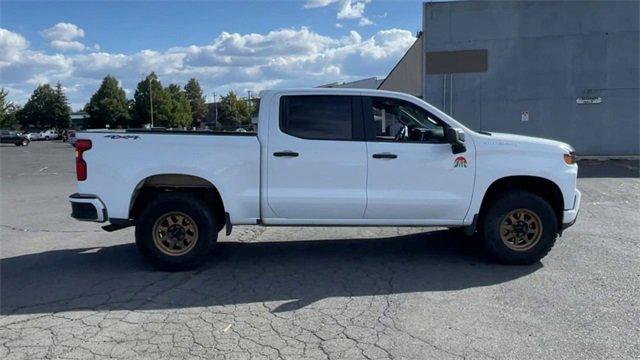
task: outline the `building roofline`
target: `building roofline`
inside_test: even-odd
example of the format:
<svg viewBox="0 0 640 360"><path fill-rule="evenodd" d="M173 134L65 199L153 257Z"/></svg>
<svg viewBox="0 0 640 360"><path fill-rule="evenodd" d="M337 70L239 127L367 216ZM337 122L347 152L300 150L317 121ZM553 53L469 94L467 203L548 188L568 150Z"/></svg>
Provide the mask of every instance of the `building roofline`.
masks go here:
<svg viewBox="0 0 640 360"><path fill-rule="evenodd" d="M377 89L381 89L380 88L387 80L390 76L397 68L408 55L411 50L416 43L421 39L423 35L423 31L420 31L414 42L407 50L401 58L395 65L388 74L378 86Z"/></svg>

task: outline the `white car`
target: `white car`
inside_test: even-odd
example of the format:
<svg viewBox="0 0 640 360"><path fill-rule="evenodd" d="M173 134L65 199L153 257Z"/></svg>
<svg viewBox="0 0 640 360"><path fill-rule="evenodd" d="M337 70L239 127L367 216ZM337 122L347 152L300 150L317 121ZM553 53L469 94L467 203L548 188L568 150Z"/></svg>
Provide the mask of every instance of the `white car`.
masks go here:
<svg viewBox="0 0 640 360"><path fill-rule="evenodd" d="M58 132L54 130L47 130L40 133L40 139L49 140L54 140L59 138L60 136Z"/></svg>
<svg viewBox="0 0 640 360"><path fill-rule="evenodd" d="M581 196L576 187L577 170L573 147L561 142L523 136L473 131L433 106L413 96L386 91L336 88L266 91L261 94L257 133L174 132L141 130L127 131L79 132L76 143L77 193L70 196L73 217L80 220L111 222L104 229L110 231L134 225L137 246L143 255L160 270L188 270L202 262L221 228L229 235L233 225L292 226L445 226L470 235L477 233L489 255L498 262L509 264L529 264L538 261L548 253L563 230L576 222Z"/></svg>
<svg viewBox="0 0 640 360"><path fill-rule="evenodd" d="M41 137L41 133L39 132L29 132L24 134L24 135L29 141L33 141L42 139Z"/></svg>

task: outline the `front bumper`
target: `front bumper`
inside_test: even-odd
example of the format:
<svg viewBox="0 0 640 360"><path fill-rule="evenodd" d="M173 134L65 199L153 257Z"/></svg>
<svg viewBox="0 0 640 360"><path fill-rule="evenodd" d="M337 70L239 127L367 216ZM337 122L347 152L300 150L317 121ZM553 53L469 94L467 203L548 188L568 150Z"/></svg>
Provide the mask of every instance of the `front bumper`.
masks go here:
<svg viewBox="0 0 640 360"><path fill-rule="evenodd" d="M69 196L69 200L71 204L72 210L71 217L81 221L105 222L108 218L106 208L100 199L94 195L88 195L75 193Z"/></svg>
<svg viewBox="0 0 640 360"><path fill-rule="evenodd" d="M573 208L568 210L564 210L563 215L563 223L562 228L565 229L571 226L576 222L580 207L581 199L581 192L576 189L574 199Z"/></svg>

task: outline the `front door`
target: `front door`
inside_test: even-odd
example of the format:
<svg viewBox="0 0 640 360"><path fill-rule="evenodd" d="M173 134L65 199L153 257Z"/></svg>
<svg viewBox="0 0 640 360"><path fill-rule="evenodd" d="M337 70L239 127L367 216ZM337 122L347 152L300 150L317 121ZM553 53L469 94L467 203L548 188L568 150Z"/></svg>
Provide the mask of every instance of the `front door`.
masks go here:
<svg viewBox="0 0 640 360"><path fill-rule="evenodd" d="M355 96L295 95L280 97L279 126L272 122L269 130L267 184L267 193L268 205L276 218L287 219L312 220L305 223L313 223L317 220L350 220L363 218L366 202L367 155L362 120L360 98Z"/></svg>
<svg viewBox="0 0 640 360"><path fill-rule="evenodd" d="M366 219L402 219L401 223L430 224L458 224L464 219L470 203L473 187L475 170L473 146L467 146L467 152L453 155L451 145L445 141L443 122L418 105L404 100L384 97L364 97L363 102L367 143L368 170Z"/></svg>

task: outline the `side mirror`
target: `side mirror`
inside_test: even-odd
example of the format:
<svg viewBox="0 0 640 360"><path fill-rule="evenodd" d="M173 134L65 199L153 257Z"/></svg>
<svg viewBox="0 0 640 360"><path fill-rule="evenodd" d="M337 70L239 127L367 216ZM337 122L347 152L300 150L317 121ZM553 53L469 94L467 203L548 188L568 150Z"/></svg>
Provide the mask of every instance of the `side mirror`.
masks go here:
<svg viewBox="0 0 640 360"><path fill-rule="evenodd" d="M463 130L456 128L447 127L445 130L445 135L446 139L451 145L453 154L457 154L462 153L466 151L466 147L464 143L465 139L465 134Z"/></svg>

